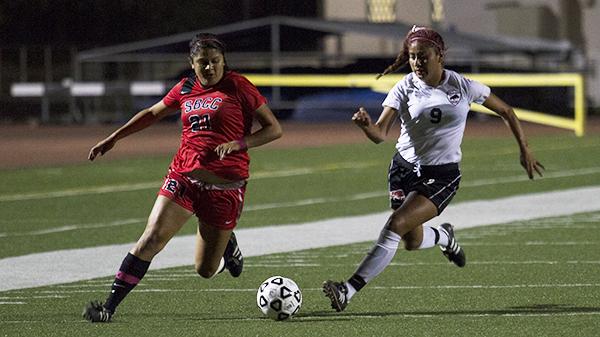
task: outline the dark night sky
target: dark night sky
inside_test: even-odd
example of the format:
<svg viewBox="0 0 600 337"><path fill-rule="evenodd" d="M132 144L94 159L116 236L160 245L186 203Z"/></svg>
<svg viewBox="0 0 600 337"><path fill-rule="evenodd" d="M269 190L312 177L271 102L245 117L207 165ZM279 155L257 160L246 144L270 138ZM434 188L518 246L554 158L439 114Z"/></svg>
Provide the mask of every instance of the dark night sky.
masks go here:
<svg viewBox="0 0 600 337"><path fill-rule="evenodd" d="M5 47L13 47L23 45L73 45L82 48L94 47L151 38L227 24L249 18L254 18L275 15L304 16L317 16L317 0L300 1L254 0L221 1L217 0L199 1L172 1L156 0L136 1L92 0L88 1L74 0L10 0L0 2L0 43Z"/></svg>

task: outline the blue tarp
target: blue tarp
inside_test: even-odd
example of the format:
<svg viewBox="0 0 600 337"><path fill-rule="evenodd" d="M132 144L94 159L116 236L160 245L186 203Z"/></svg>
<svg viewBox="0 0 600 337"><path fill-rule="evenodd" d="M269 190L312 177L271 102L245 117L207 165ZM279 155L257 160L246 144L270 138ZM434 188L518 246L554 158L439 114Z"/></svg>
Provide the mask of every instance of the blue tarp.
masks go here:
<svg viewBox="0 0 600 337"><path fill-rule="evenodd" d="M309 122L338 121L350 120L353 114L362 106L371 114L372 118L376 118L381 112L382 108L381 104L387 95L375 92L368 89L346 89L333 92L326 92L304 96L297 99L296 103L296 107L292 114L291 118L298 121Z"/></svg>

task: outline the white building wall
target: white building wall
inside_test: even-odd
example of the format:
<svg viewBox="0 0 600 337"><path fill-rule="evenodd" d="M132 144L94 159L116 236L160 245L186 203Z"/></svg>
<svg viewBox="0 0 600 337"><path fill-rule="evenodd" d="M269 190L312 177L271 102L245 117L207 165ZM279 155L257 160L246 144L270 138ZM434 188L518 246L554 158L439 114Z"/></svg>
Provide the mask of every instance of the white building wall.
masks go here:
<svg viewBox="0 0 600 337"><path fill-rule="evenodd" d="M588 63L586 73L586 91L591 106L600 107L600 38L596 37L600 29L600 1L594 0L518 0L518 4L525 7L546 6L552 10L553 14L557 16L559 21L559 30L562 37L566 36L566 29L561 6L570 5L578 1L583 13L582 20L582 31ZM489 5L505 2L497 0L445 0L446 27L454 27L459 31L471 33L498 35L498 27L501 23L497 21L495 10L485 8Z"/></svg>
<svg viewBox="0 0 600 337"><path fill-rule="evenodd" d="M559 20L559 34L563 35L566 28L561 20L561 7L577 1L583 9L582 26L587 58L589 65L586 75L586 81L588 97L593 106L600 107L600 38L596 37L600 29L600 0L515 0L518 5L528 7L547 6ZM490 5L509 2L502 0L444 0L445 20L444 26L448 29L452 27L461 32L494 35L498 35L498 25L503 23L497 21L496 11L487 7ZM398 38L394 41L387 39L377 39L370 36L358 34L348 34L342 38L342 47L345 53L356 55L394 55L399 52L400 42L406 32L398 32ZM323 0L323 14L325 19L338 20L367 20L367 0ZM397 20L404 23L426 25L430 25L430 2L426 0L398 0L396 10ZM326 53L335 54L337 50L336 38L331 38L325 42ZM524 21L523 25L529 24Z"/></svg>
<svg viewBox="0 0 600 337"><path fill-rule="evenodd" d="M344 53L354 55L394 55L398 53L401 46L401 42L406 32L399 32L396 40L377 38L363 34L346 34L342 39L342 46ZM323 12L324 18L330 20L362 20L367 21L368 14L366 0L324 0ZM429 23L429 2L424 0L422 1L399 1L396 10L397 20L401 22L424 25ZM336 38L330 36L325 42L325 51L329 54L335 54L337 50Z"/></svg>
<svg viewBox="0 0 600 337"><path fill-rule="evenodd" d="M584 9L583 25L585 33L584 37L586 42L586 53L590 68L588 72L587 80L586 84L588 88L586 90L593 106L600 108L600 37L598 37L598 32L600 32L600 1L595 1L595 6L592 8Z"/></svg>

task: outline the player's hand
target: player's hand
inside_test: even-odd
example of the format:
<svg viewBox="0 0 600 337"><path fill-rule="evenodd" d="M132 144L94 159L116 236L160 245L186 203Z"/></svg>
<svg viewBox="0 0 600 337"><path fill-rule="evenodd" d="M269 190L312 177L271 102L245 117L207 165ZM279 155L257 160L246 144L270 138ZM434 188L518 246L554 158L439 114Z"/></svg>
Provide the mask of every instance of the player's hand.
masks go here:
<svg viewBox="0 0 600 337"><path fill-rule="evenodd" d="M534 170L541 178L543 175L542 173L545 168L540 162L538 162L528 148L526 148L521 152L520 159L521 164L525 169L530 179L534 179Z"/></svg>
<svg viewBox="0 0 600 337"><path fill-rule="evenodd" d="M243 146L241 145L239 141L235 140L229 142L218 145L214 150L217 154L221 160L227 155L233 152L242 150Z"/></svg>
<svg viewBox="0 0 600 337"><path fill-rule="evenodd" d="M362 128L366 128L370 126L372 123L370 116L366 110L362 107L360 107L358 111L353 115L352 120L356 125Z"/></svg>
<svg viewBox="0 0 600 337"><path fill-rule="evenodd" d="M112 137L107 137L107 138L96 144L90 151L88 155L88 160L92 161L99 155L103 155L111 149L113 148L116 143L116 140Z"/></svg>

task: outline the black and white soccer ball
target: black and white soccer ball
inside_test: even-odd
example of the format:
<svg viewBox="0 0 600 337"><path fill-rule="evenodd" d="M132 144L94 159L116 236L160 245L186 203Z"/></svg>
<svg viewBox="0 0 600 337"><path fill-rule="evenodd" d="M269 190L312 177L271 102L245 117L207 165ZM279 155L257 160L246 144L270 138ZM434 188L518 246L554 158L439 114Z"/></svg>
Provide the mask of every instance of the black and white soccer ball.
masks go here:
<svg viewBox="0 0 600 337"><path fill-rule="evenodd" d="M301 291L297 284L292 280L288 278L280 276L273 276L262 282L257 292L257 304L262 313L272 319L279 321L288 319L297 314L300 309L302 302L302 296Z"/></svg>

